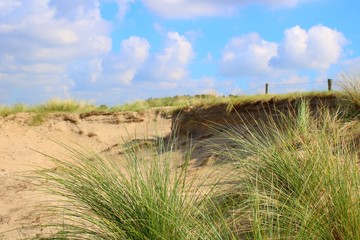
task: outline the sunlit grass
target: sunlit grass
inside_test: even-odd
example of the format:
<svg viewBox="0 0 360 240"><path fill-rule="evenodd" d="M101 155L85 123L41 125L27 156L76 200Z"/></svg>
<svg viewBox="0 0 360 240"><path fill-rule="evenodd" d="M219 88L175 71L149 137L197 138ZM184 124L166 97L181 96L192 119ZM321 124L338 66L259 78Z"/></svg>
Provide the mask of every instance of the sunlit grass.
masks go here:
<svg viewBox="0 0 360 240"><path fill-rule="evenodd" d="M273 115L265 115L260 119L244 119L236 126L217 126L228 144L217 146L213 151L233 164L223 175L224 179L207 179L191 174L189 167L190 155L186 150L181 159L176 155L178 146L175 140L167 141L160 138L145 151L141 151L141 144L127 145L121 156L111 156L95 153L88 149L79 150L63 145L68 154L68 159L51 159L56 168L37 171L35 178L40 188L55 197L56 201L46 202L39 211L44 216L51 216L38 226L29 226L43 231L40 239L307 239L360 240L360 173L359 156L360 122L355 118L343 118L349 111L347 105L352 104L351 112L359 111L356 97L360 91L350 83L341 93L327 92L296 93L277 95L229 96L200 95L192 97L188 96L148 100L117 107L97 106L71 101L54 101L31 107L22 104L0 110L1 115L7 115L13 112L34 112L33 125L37 125L48 112L119 111L143 111L150 108L167 106L175 108L198 107L205 108L224 103L229 109L234 105L272 101L303 99L298 108L288 112L277 112ZM336 112L321 106L317 109L310 109L310 97L347 96L349 104L341 104ZM224 187L224 182L232 183L232 187Z"/></svg>
<svg viewBox="0 0 360 240"><path fill-rule="evenodd" d="M88 103L69 99L68 100L52 99L45 103L31 106L23 104L16 104L12 106L0 106L0 116L7 116L13 114L26 112L33 113L46 113L69 112L78 112L76 113L87 112L97 110L96 106Z"/></svg>
<svg viewBox="0 0 360 240"><path fill-rule="evenodd" d="M125 158L102 156L87 150L80 151L64 146L71 154L71 158L66 160L52 159L57 168L38 171L39 185L62 200L58 203L41 209L47 215L58 215L60 220L47 225L41 225L41 229L52 228L52 234L42 236L43 239L335 239L360 239L360 202L359 147L358 136L359 122L355 121L350 122L341 118L340 110L334 113L325 108L319 108L315 115L310 109L308 103L305 99L295 112L280 113L250 125L247 118L237 126L221 126L226 141L231 141L232 145L219 145L217 151L220 157L230 159L234 165L225 176L231 176L231 180L226 177L217 181L211 181L213 188L204 192L205 182L201 182L197 176L189 175L189 154L185 154L181 159L175 157L176 144L158 139L145 154L139 153L139 148L129 145L123 154ZM231 188L223 188L223 182L234 182Z"/></svg>
<svg viewBox="0 0 360 240"><path fill-rule="evenodd" d="M237 179L238 185L218 199L224 199L222 204L237 236L252 239L360 239L360 200L359 139L350 137L353 130L359 128L359 122L343 122L338 113L333 114L324 109L315 115L311 114L308 104L304 101L299 108L297 114L283 115L277 118L268 115L266 123L258 120L257 126L247 125L245 119L243 125L229 128L225 133L225 139L233 141L231 149L225 146L221 147L220 155L236 162Z"/></svg>
<svg viewBox="0 0 360 240"><path fill-rule="evenodd" d="M35 178L41 188L60 199L56 204L46 202L39 212L44 216L51 216L49 222L33 228L51 229L52 234L43 234L40 239L220 239L220 229L202 207L207 201L203 196L207 196L211 190L206 190L204 195L197 194L202 185L195 185L193 180L188 178L188 165L189 157L186 153L184 158L178 159L174 156L176 144L159 139L156 145L149 154L143 155L135 148L129 146L123 158L111 156L101 156L85 149L80 151L64 146L71 154L71 159L63 160L51 158L56 165L54 169L45 169L38 171Z"/></svg>
<svg viewBox="0 0 360 240"><path fill-rule="evenodd" d="M160 98L151 98L147 100L141 101L137 101L133 103L111 107L109 110L112 111L142 111L154 108L163 107L170 107L174 111L180 110L184 108L195 107L193 108L199 107L204 108L211 107L215 105L225 104L229 110L235 105L249 104L254 103L261 102L265 102L271 100L277 101L286 100L290 100L298 98L324 97L333 96L338 96L338 92L294 92L296 93L278 94L269 94L247 95L236 95L220 96L208 94L199 95L191 96L180 96Z"/></svg>
<svg viewBox="0 0 360 240"><path fill-rule="evenodd" d="M107 106L102 104L98 106L89 103L73 100L66 100L52 99L45 103L36 105L29 106L24 104L18 104L11 106L0 106L0 116L6 116L17 113L25 112L46 113L67 112L80 113L96 111L99 112L116 112L133 111L138 112L145 111L150 109L166 107L170 109L160 109L160 111L174 111L185 108L192 107L200 107L205 108L220 104L226 104L230 110L233 105L255 103L260 101L265 102L271 100L278 101L288 99L315 97L338 96L338 92L300 92L298 93L276 94L241 95L237 95L219 96L210 94L206 94L190 96L189 95L181 96L158 98L150 98L146 100L137 101L132 103L128 103L121 105Z"/></svg>
<svg viewBox="0 0 360 240"><path fill-rule="evenodd" d="M348 116L348 117L352 117L359 118L360 116L360 74L352 74L348 73L350 74L343 74L342 76L342 80L339 84L341 89L342 89L340 97L342 106L341 106Z"/></svg>

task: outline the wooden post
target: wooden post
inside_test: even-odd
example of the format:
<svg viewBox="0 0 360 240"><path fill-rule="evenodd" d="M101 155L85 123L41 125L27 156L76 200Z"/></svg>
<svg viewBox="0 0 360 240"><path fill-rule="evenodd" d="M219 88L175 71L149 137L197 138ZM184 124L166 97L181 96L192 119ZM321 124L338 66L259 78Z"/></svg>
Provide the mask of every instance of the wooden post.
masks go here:
<svg viewBox="0 0 360 240"><path fill-rule="evenodd" d="M268 94L269 87L269 83L266 83L265 86L265 94Z"/></svg>
<svg viewBox="0 0 360 240"><path fill-rule="evenodd" d="M332 79L328 79L328 91L332 91Z"/></svg>

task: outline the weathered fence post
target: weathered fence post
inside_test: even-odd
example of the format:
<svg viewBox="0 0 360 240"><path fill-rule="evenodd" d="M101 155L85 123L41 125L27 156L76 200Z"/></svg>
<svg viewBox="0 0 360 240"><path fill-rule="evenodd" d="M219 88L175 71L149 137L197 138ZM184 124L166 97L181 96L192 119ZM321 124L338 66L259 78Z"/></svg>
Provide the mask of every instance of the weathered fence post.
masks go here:
<svg viewBox="0 0 360 240"><path fill-rule="evenodd" d="M328 91L332 91L332 79L328 79Z"/></svg>
<svg viewBox="0 0 360 240"><path fill-rule="evenodd" d="M269 87L269 83L266 83L265 86L265 94L268 94Z"/></svg>

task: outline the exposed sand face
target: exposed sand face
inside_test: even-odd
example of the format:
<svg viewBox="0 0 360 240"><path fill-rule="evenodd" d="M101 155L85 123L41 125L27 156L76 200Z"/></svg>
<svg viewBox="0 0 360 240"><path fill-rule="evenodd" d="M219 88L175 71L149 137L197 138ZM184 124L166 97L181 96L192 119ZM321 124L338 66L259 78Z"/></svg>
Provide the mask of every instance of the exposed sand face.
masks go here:
<svg viewBox="0 0 360 240"><path fill-rule="evenodd" d="M20 229L3 234L3 239L14 239L27 236L32 236L36 233L27 230L23 227L33 224L41 223L41 217L31 213L31 208L39 204L41 200L48 198L35 192L30 180L18 179L25 174L39 167L51 167L51 161L40 152L61 159L66 159L66 150L53 140L66 144L72 147L79 144L95 151L100 152L110 148L115 145L131 138L143 138L169 135L171 128L171 119L159 115L154 111L142 113L122 113L89 115L69 114L50 114L40 126L29 126L29 122L35 114L22 113L5 117L0 117L0 233L19 228Z"/></svg>

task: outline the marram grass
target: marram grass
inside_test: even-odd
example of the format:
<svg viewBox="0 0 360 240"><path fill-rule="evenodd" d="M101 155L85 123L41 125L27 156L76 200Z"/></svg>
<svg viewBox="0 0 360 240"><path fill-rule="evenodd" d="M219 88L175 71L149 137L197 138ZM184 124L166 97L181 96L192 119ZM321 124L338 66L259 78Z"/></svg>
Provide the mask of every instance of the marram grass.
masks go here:
<svg viewBox="0 0 360 240"><path fill-rule="evenodd" d="M205 94L190 96L190 95L159 98L151 98L121 105L117 105L109 107L105 105L98 106L88 103L71 99L59 100L61 99L52 99L44 103L35 105L17 104L10 106L4 106L0 105L0 116L7 116L13 114L25 112L36 113L48 113L67 112L80 113L96 111L101 112L118 112L131 111L140 112L155 108L161 108L165 107L169 109L160 109L160 111L173 111L189 107L200 107L205 108L220 104L227 104L229 111L234 105L269 101L272 99L278 100L291 99L303 97L315 97L338 96L338 92L293 92L295 93L279 94L269 94L247 95L238 95L220 96L209 94Z"/></svg>
<svg viewBox="0 0 360 240"><path fill-rule="evenodd" d="M229 128L225 134L225 138L233 140L233 148L222 147L220 154L236 162L238 186L223 194L223 207L226 211L227 218L239 238L248 239L332 239L337 240L360 239L360 197L359 144L358 139L351 137L352 130L359 126L359 122L344 122L339 118L339 114L331 114L327 110L323 110L315 116L310 112L308 104L304 101L299 108L297 114L282 115L276 119L269 115L266 123L259 122L256 128L245 124Z"/></svg>
<svg viewBox="0 0 360 240"><path fill-rule="evenodd" d="M220 157L230 159L234 164L231 175L232 188L224 188L222 183L229 182L226 178L219 181L210 189L194 175L189 175L189 153L179 160L176 156L176 143L157 139L157 143L150 150L143 153L129 146L122 157L99 155L87 149L78 150L64 145L69 154L69 158L64 160L51 158L56 168L39 170L35 178L41 188L55 197L56 201L48 202L38 211L44 216L49 216L41 225L32 227L44 230L43 234L35 239L298 239L307 239L360 240L360 200L359 121L353 118L343 118L342 111L349 111L342 106L337 113L332 113L325 108L311 113L308 102L304 101L295 112L266 116L264 121L259 120L255 126L252 120L246 119L237 126L221 126L226 141L232 141L231 146L221 145L217 150ZM77 109L70 106L62 109L72 110ZM48 107L46 111L59 107ZM19 106L20 111L25 106Z"/></svg>
<svg viewBox="0 0 360 240"><path fill-rule="evenodd" d="M347 117L355 118L359 119L360 117L360 73L356 74L348 73L344 73L342 76L342 80L339 84L342 91L341 90L340 98L342 106L341 106Z"/></svg>
<svg viewBox="0 0 360 240"><path fill-rule="evenodd" d="M188 157L178 163L174 155L174 143L159 142L159 147L146 155L142 155L134 149L126 151L124 159L100 156L89 151L78 151L65 146L72 156L71 161L64 161L52 158L57 167L49 170L42 170L37 173L37 179L39 183L47 192L59 198L59 202L49 204L40 210L41 215L51 215L50 222L38 227L51 230L52 234L43 235L41 239L221 239L219 228L209 215L203 209L206 199L197 194L201 186L195 186L193 181L188 178ZM54 217L58 215L58 221L52 222Z"/></svg>

